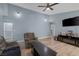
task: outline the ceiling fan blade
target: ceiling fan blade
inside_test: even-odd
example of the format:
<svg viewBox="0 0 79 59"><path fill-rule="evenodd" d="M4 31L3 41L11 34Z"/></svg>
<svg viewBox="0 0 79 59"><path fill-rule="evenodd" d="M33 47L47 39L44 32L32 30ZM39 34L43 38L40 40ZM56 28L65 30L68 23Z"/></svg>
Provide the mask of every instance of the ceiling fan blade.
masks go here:
<svg viewBox="0 0 79 59"><path fill-rule="evenodd" d="M49 8L52 10L53 10L53 8Z"/></svg>
<svg viewBox="0 0 79 59"><path fill-rule="evenodd" d="M48 8L46 7L46 8L42 10L44 11Z"/></svg>
<svg viewBox="0 0 79 59"><path fill-rule="evenodd" d="M55 3L53 4L49 5L52 6L59 4L60 3Z"/></svg>
<svg viewBox="0 0 79 59"><path fill-rule="evenodd" d="M40 7L47 7L45 6L37 6Z"/></svg>
<svg viewBox="0 0 79 59"><path fill-rule="evenodd" d="M49 3L47 3L47 6L49 6Z"/></svg>

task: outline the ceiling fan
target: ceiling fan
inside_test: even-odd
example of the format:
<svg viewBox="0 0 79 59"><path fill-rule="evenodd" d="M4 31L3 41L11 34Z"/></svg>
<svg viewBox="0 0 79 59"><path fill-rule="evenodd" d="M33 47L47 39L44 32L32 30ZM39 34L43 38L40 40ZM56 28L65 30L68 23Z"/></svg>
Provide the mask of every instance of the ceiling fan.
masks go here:
<svg viewBox="0 0 79 59"><path fill-rule="evenodd" d="M44 7L43 11L49 10L47 9L53 10L52 6L54 6L60 3L49 4L51 3L46 3L46 6L39 5L38 7Z"/></svg>

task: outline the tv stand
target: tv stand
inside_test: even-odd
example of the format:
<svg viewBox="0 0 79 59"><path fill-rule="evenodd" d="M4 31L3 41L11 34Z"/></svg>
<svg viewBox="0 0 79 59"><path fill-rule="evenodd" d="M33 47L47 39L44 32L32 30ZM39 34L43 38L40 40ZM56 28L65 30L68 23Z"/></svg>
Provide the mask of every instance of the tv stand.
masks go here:
<svg viewBox="0 0 79 59"><path fill-rule="evenodd" d="M79 46L79 37L75 37L63 35L58 35L57 40L63 42L67 43L72 45Z"/></svg>

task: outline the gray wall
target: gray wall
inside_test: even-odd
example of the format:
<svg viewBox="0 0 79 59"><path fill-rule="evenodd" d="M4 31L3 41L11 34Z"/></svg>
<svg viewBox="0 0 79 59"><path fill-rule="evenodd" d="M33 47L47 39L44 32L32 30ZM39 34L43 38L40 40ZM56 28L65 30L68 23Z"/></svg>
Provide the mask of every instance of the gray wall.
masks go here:
<svg viewBox="0 0 79 59"><path fill-rule="evenodd" d="M13 34L15 40L23 40L24 38L23 37L24 33L29 32L34 32L37 38L38 37L48 36L50 31L49 30L49 23L48 22L44 22L44 19L47 19L48 16L43 14L41 14L37 12L36 12L26 9L16 6L9 4L8 5L8 16L3 16L3 22L12 22L14 25L14 33L13 31L14 36ZM22 13L22 16L20 18L16 17L15 13L18 11Z"/></svg>
<svg viewBox="0 0 79 59"><path fill-rule="evenodd" d="M0 35L1 35L5 34L3 32L3 26L4 20L4 16L8 16L8 4L4 3L0 3Z"/></svg>
<svg viewBox="0 0 79 59"><path fill-rule="evenodd" d="M7 8L5 8L5 10L4 9L5 12L4 14L0 15L0 34L3 35L3 23L6 22L12 22L14 25L14 30L13 35L14 33L13 37L14 35L14 39L20 41L18 40L23 40L23 37L24 33L29 32L34 32L37 37L39 37L48 36L50 33L49 27L49 23L48 22L44 22L44 18L45 19L53 20L55 27L55 35L57 35L61 32L67 32L68 30L72 30L77 33L79 33L79 26L66 27L62 27L62 20L68 18L72 17L79 16L79 11L74 11L62 13L53 15L50 15L48 18L48 15L46 15L36 12L26 9L16 6L10 4L6 4L9 6L6 6ZM22 13L22 16L20 18L16 17L15 13L18 11ZM7 9L8 7L8 9L8 11L6 11Z"/></svg>
<svg viewBox="0 0 79 59"><path fill-rule="evenodd" d="M76 17L74 16L79 16L79 11L70 11L72 12L68 12L57 14L49 16L50 19L53 20L55 27L55 35L57 35L61 32L68 32L66 31L71 30L75 33L78 33L78 37L79 35L79 26L75 26L63 27L62 24L62 20L67 18Z"/></svg>

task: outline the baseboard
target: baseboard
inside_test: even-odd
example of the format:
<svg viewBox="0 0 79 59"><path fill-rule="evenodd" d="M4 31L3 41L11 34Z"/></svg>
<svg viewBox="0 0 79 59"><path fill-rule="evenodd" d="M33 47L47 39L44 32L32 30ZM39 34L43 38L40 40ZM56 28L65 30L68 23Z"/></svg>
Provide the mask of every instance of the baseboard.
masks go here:
<svg viewBox="0 0 79 59"><path fill-rule="evenodd" d="M42 37L38 37L38 41L40 39L44 39L52 37L50 36L44 36ZM16 42L20 43L25 41L24 40L19 40Z"/></svg>
<svg viewBox="0 0 79 59"><path fill-rule="evenodd" d="M38 39L43 39L50 38L50 36L45 36L41 37L38 37Z"/></svg>
<svg viewBox="0 0 79 59"><path fill-rule="evenodd" d="M18 40L20 41L16 41L19 43L24 42L24 40Z"/></svg>

